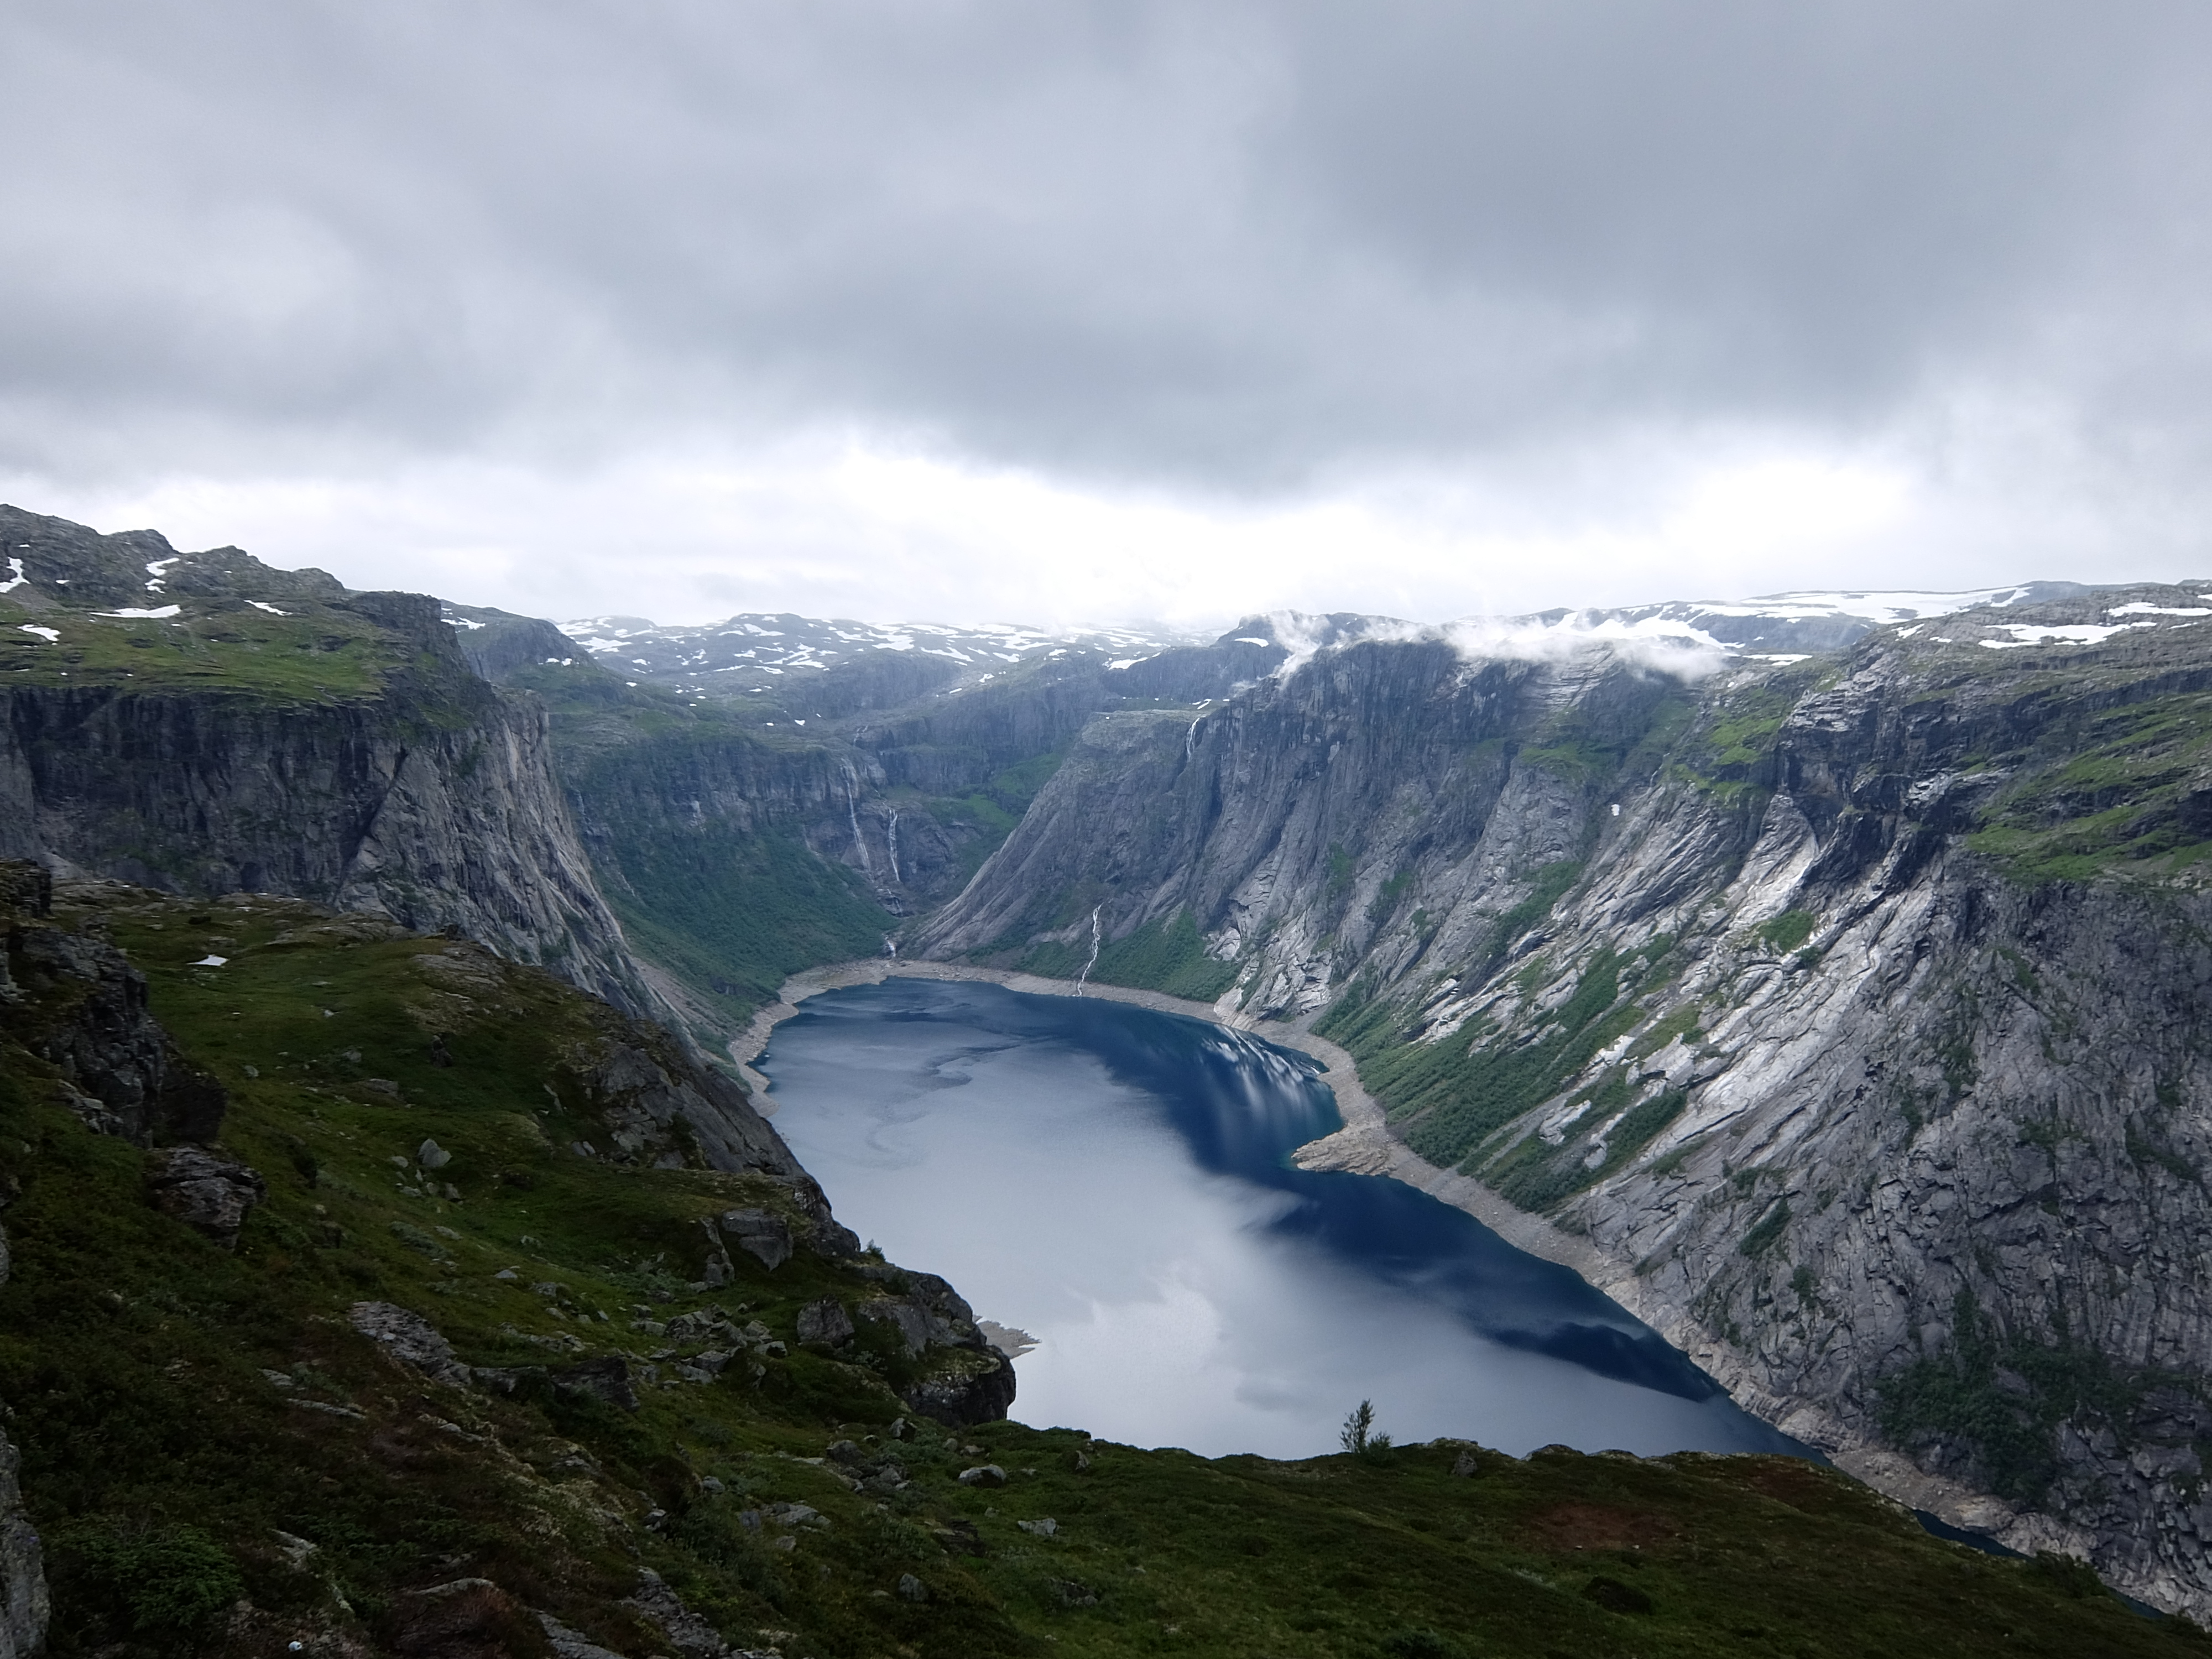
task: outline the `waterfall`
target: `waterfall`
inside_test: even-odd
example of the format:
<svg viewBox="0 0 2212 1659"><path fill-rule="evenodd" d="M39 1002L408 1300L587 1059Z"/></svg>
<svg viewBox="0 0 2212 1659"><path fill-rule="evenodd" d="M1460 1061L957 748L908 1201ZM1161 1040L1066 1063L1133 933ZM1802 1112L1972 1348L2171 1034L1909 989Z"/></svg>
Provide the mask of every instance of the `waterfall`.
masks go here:
<svg viewBox="0 0 2212 1659"><path fill-rule="evenodd" d="M872 876L872 866L857 816L856 777L849 763L845 768L848 787L848 815L860 865L864 873Z"/></svg>
<svg viewBox="0 0 2212 1659"><path fill-rule="evenodd" d="M887 836L887 845L892 882L898 884L903 884L898 862L896 829L899 816L896 809L890 811Z"/></svg>
<svg viewBox="0 0 2212 1659"><path fill-rule="evenodd" d="M1079 976L1076 995L1081 996L1089 973L1096 963L1099 954L1101 939L1100 913L1102 907L1095 908L1091 915L1091 945L1090 956Z"/></svg>
<svg viewBox="0 0 2212 1659"><path fill-rule="evenodd" d="M1194 735L1203 717L1194 718L1188 729L1186 736L1186 757L1187 763L1194 758Z"/></svg>

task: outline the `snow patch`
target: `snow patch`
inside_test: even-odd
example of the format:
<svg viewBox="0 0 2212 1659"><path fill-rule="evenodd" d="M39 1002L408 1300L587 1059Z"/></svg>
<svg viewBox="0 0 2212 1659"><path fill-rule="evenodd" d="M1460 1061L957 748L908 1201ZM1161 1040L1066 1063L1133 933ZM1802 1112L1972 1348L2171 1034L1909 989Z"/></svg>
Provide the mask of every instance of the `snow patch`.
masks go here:
<svg viewBox="0 0 2212 1659"><path fill-rule="evenodd" d="M49 627L30 624L20 624L19 631L40 636L49 642L58 642L59 636L58 630Z"/></svg>
<svg viewBox="0 0 2212 1659"><path fill-rule="evenodd" d="M124 608L119 610L93 612L96 616L128 619L166 619L180 615L181 606L176 603L156 608Z"/></svg>
<svg viewBox="0 0 2212 1659"><path fill-rule="evenodd" d="M252 607L275 616L286 617L291 614L269 603L258 601L246 601ZM465 625L473 628L484 626L477 623L469 623Z"/></svg>
<svg viewBox="0 0 2212 1659"><path fill-rule="evenodd" d="M2152 615L2200 617L2212 615L2212 607L2167 607L2140 601L2107 608L2105 613L2108 616Z"/></svg>
<svg viewBox="0 0 2212 1659"><path fill-rule="evenodd" d="M0 585L0 593L5 593L26 584L28 580L24 571L23 563L20 557L11 556L7 560L10 574L10 580Z"/></svg>
<svg viewBox="0 0 2212 1659"><path fill-rule="evenodd" d="M2081 644L2097 644L2120 632L2154 626L2147 622L2105 625L2085 624L2073 625L2003 624L2003 629L2016 636L2010 640L1984 639L1978 642L1984 648L2000 649L2028 647L2052 640Z"/></svg>

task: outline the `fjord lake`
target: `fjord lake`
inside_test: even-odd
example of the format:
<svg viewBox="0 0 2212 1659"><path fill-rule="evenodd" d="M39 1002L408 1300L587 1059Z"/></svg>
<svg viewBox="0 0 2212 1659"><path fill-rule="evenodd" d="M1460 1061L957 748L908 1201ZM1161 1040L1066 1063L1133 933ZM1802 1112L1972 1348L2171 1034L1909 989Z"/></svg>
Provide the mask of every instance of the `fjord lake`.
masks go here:
<svg viewBox="0 0 2212 1659"><path fill-rule="evenodd" d="M1518 1251L1466 1213L1389 1178L1296 1169L1291 1152L1340 1126L1334 1100L1306 1057L1202 1021L1103 999L1020 994L988 983L899 978L816 995L778 1028L757 1064L772 1082L776 1127L823 1186L841 1218L896 1261L951 1279L982 1318L1027 1332L1038 1345L1018 1359L1015 1419L1040 1427L1070 1424L1124 1443L1292 1458L1332 1449L1348 1410L1371 1398L1377 1427L1402 1442L1460 1437L1519 1455L1547 1443L1632 1452L1799 1450L1793 1442L1741 1411L1678 1352L1569 1270Z"/></svg>

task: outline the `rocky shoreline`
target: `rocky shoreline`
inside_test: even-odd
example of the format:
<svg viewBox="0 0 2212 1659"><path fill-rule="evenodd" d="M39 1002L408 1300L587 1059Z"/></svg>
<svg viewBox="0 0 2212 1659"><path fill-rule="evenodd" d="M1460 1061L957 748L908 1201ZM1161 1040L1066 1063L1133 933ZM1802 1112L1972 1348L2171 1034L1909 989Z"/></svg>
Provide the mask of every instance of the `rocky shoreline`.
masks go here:
<svg viewBox="0 0 2212 1659"><path fill-rule="evenodd" d="M778 1001L755 1012L746 1031L727 1047L762 1115L773 1117L775 1108L769 1080L751 1064L766 1048L776 1025L800 1012L804 1000L823 993L900 978L989 983L1024 994L1092 997L1202 1020L1309 1055L1326 1068L1321 1079L1334 1094L1345 1127L1299 1147L1291 1156L1300 1168L1386 1176L1420 1190L1470 1215L1520 1250L1568 1267L1684 1350L1745 1408L1773 1421L1779 1401L1765 1398L1724 1352L1645 1298L1635 1272L1586 1241L1516 1206L1473 1178L1424 1161L1390 1131L1382 1109L1364 1089L1348 1052L1293 1023L1256 1018L1236 1011L1231 996L1211 1005L1137 988L1049 978L1017 971L933 962L881 958L827 965L793 975L781 987ZM1821 1444L1833 1463L1886 1497L2026 1553L2057 1547L2082 1550L2086 1542L2047 1516L2024 1515L1972 1488L1922 1470L1900 1454L1872 1445Z"/></svg>

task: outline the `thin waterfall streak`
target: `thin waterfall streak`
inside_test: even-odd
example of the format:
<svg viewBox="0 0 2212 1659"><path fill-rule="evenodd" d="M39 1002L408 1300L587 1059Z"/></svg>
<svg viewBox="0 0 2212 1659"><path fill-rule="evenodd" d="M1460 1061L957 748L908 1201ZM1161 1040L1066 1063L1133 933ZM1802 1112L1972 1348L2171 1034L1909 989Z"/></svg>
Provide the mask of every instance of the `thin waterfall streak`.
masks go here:
<svg viewBox="0 0 2212 1659"><path fill-rule="evenodd" d="M1188 729L1186 738L1186 756L1187 763L1194 758L1194 735L1203 717L1201 716L1193 720Z"/></svg>
<svg viewBox="0 0 2212 1659"><path fill-rule="evenodd" d="M856 779L848 763L845 769L848 786L848 815L860 865L864 873L872 876L872 866L857 816Z"/></svg>
<svg viewBox="0 0 2212 1659"><path fill-rule="evenodd" d="M1076 996L1082 997L1088 975L1098 957L1101 942L1100 910L1103 907L1095 908L1091 917L1092 935L1090 956L1079 975L1077 983Z"/></svg>
<svg viewBox="0 0 2212 1659"><path fill-rule="evenodd" d="M887 847L892 881L896 884L903 884L898 861L896 831L899 814L896 809L890 812L887 834Z"/></svg>

